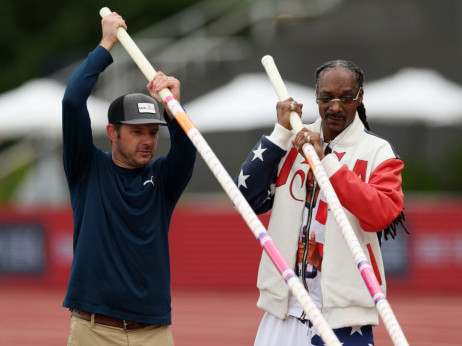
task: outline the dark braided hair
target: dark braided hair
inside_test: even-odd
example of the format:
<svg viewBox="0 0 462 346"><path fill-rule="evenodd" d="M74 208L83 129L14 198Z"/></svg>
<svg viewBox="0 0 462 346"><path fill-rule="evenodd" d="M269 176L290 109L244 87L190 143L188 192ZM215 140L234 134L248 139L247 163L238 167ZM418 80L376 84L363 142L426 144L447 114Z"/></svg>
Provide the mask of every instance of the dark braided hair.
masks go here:
<svg viewBox="0 0 462 346"><path fill-rule="evenodd" d="M315 72L315 90L319 89L320 80L321 74L327 70L330 70L340 68L345 69L351 72L354 76L357 88L358 90L363 87L363 94L364 92L363 84L364 82L364 73L360 67L349 61L345 60L334 60L332 61L328 61L321 65ZM397 232L397 227L400 225L408 235L409 233L404 224L405 218L404 212L404 208L398 216L389 226L384 229L384 236L385 240L388 240L388 235L395 239ZM367 120L366 111L363 101L357 108L357 112L360 119L368 131L372 130L371 129ZM380 236L379 239L380 242Z"/></svg>

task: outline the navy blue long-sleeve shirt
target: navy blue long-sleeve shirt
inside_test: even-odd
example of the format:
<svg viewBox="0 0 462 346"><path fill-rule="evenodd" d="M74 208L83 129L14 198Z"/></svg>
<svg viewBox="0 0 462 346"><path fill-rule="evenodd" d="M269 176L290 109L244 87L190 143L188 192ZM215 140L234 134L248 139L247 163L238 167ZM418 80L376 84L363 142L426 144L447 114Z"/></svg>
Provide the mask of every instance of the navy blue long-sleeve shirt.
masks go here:
<svg viewBox="0 0 462 346"><path fill-rule="evenodd" d="M121 168L114 163L110 153L105 153L94 146L89 115L86 102L101 72L112 63L112 55L99 45L88 57L70 79L63 100L63 161L69 188L74 220L74 257L67 292L63 303L63 307L101 314L122 319L154 324L171 324L170 272L168 234L172 213L192 174L196 154L196 150L177 122L166 119L172 145L167 155L150 161L145 167L134 169Z"/></svg>

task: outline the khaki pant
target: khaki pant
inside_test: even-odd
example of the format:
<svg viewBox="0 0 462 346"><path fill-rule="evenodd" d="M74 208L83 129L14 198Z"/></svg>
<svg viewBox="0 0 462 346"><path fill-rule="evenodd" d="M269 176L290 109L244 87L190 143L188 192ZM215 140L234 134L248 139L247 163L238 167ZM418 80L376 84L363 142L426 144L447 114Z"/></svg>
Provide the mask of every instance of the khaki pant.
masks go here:
<svg viewBox="0 0 462 346"><path fill-rule="evenodd" d="M125 331L121 328L97 324L93 321L88 321L72 316L71 321L70 332L68 342L68 346L174 346L173 336L168 325L155 325L135 330Z"/></svg>

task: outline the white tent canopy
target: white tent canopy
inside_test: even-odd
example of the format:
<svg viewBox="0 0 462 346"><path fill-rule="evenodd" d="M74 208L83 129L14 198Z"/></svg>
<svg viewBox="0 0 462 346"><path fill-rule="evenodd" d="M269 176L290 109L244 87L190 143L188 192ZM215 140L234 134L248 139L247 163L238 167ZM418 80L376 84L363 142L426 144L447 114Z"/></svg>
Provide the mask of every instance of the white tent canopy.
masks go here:
<svg viewBox="0 0 462 346"><path fill-rule="evenodd" d="M276 105L278 98L266 74L260 73L253 74L243 74L236 77L227 84L184 105L189 116L200 131L222 131L243 130L271 126L276 122ZM286 81L286 86L290 94L299 102L304 103L304 120L308 121L307 117L314 119L317 113L317 106L315 102L314 89L298 84Z"/></svg>
<svg viewBox="0 0 462 346"><path fill-rule="evenodd" d="M456 124L462 124L462 87L446 79L433 70L424 69L406 68L389 77L366 83L364 101L368 116L373 121L398 124L418 122L433 126ZM265 73L241 74L228 83L184 105L188 114L200 131L222 131L241 130L265 127L270 127L276 122L276 113L275 109L278 99L268 78ZM24 136L60 138L61 134L61 102L64 94L65 86L51 79L34 79L15 89L0 95L0 138ZM319 116L314 97L314 89L306 86L286 81L287 90L296 100L304 104L303 122L311 122ZM94 134L101 134L105 132L109 102L91 96L88 102Z"/></svg>
<svg viewBox="0 0 462 346"><path fill-rule="evenodd" d="M414 122L424 123L431 126L436 126L456 124L462 124L462 86L446 79L436 71L428 69L405 68L392 76L365 84L364 102L368 116L372 119L380 119L387 122L395 122L412 124Z"/></svg>
<svg viewBox="0 0 462 346"><path fill-rule="evenodd" d="M61 137L62 115L62 100L65 90L65 86L60 83L50 79L35 79L27 82L17 88L0 95L0 138L10 137L29 136L36 137ZM92 127L95 134L105 131L107 120L107 110L110 103L92 96L88 99L88 107L91 115Z"/></svg>
<svg viewBox="0 0 462 346"><path fill-rule="evenodd" d="M432 126L437 126L453 124L462 124L462 87L444 78L434 70L406 68L389 77L365 84L364 102L368 116L373 121L401 124L416 122L422 123ZM206 131L230 131L272 126L276 120L276 114L275 107L278 99L266 74L262 73L239 75L227 84L185 105L186 111L199 130ZM289 93L299 102L304 103L303 114L303 122L310 122L318 117L318 110L315 102L314 89L298 84L285 81Z"/></svg>

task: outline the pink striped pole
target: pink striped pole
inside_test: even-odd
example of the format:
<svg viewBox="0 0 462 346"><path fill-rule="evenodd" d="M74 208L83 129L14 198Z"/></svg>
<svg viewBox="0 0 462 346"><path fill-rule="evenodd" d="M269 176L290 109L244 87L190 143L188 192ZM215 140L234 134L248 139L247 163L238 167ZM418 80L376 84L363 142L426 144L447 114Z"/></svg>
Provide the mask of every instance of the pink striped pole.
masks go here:
<svg viewBox="0 0 462 346"><path fill-rule="evenodd" d="M337 196L326 174L313 146L307 143L303 147L303 151L310 166L325 196L329 206L339 226L343 236L357 265L363 279L373 299L377 309L394 344L395 345L409 345L394 314L380 286L370 263L367 259L339 201ZM267 55L262 58L262 64L264 67L280 101L285 100L289 98L289 94L272 57ZM294 133L298 133L304 127L297 113L293 111L290 115L290 121Z"/></svg>
<svg viewBox="0 0 462 346"><path fill-rule="evenodd" d="M173 96L169 89L163 89L159 93L163 101L172 113L177 121L188 136L240 213L284 279L292 293L301 305L309 318L321 336L326 345L331 346L340 346L341 344L306 291L299 279L294 272L289 266L263 225L212 150L188 116L181 105ZM118 39L149 81L153 78L156 72L125 30L119 27L117 34ZM100 9L100 14L103 18L112 13L107 7Z"/></svg>

